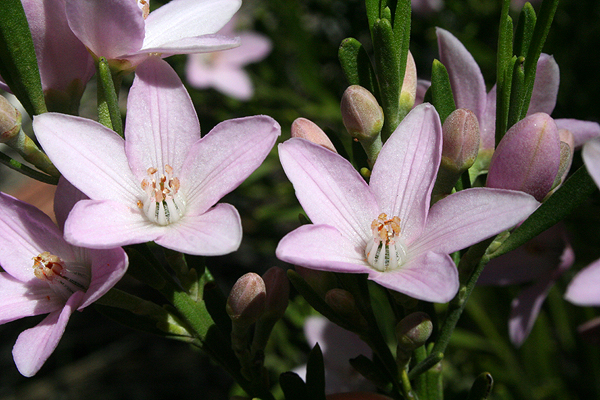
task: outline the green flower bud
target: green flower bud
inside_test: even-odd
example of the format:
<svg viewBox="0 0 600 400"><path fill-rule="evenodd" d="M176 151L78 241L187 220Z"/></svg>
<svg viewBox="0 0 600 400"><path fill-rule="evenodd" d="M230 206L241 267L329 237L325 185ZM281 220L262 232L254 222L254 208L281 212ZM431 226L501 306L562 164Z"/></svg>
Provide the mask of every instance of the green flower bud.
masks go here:
<svg viewBox="0 0 600 400"><path fill-rule="evenodd" d="M240 326L249 326L255 322L263 313L265 309L266 299L266 290L264 281L260 276L254 273L247 273L238 279L231 291L227 301L226 310L233 323Z"/></svg>
<svg viewBox="0 0 600 400"><path fill-rule="evenodd" d="M0 143L4 143L12 139L18 135L21 129L21 123L22 117L20 112L13 106L9 103L7 99L0 95Z"/></svg>
<svg viewBox="0 0 600 400"><path fill-rule="evenodd" d="M360 141L366 140L371 141L378 137L383 126L384 120L384 116L383 111L376 99L368 90L358 85L352 85L345 90L341 102L341 110L343 122L350 135Z"/></svg>
<svg viewBox="0 0 600 400"><path fill-rule="evenodd" d="M396 337L398 342L397 349L397 360L399 367L404 368L410 359L412 352L417 348L424 345L429 338L433 330L433 325L429 316L423 312L414 312L402 319L396 326Z"/></svg>

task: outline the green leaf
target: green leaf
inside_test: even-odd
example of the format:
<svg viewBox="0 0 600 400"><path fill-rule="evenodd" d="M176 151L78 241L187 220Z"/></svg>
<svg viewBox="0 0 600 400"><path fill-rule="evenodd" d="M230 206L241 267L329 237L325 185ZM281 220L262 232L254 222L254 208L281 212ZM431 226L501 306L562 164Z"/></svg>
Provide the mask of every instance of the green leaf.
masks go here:
<svg viewBox="0 0 600 400"><path fill-rule="evenodd" d="M509 108L506 128L507 130L520 120L522 108L525 102L524 95L525 97L524 88L524 71L523 67L524 57L518 57L513 67L513 73L511 85Z"/></svg>
<svg viewBox="0 0 600 400"><path fill-rule="evenodd" d="M474 382L468 395L467 400L484 400L488 399L493 387L493 379L491 374L487 372L484 372L477 377Z"/></svg>
<svg viewBox="0 0 600 400"><path fill-rule="evenodd" d="M399 92L401 92L404 78L410 44L411 18L411 0L399 0L396 6L395 14L393 22L393 31L396 48L399 49L399 68L398 77L400 84L400 88Z"/></svg>
<svg viewBox="0 0 600 400"><path fill-rule="evenodd" d="M310 352L307 363L306 374L306 386L308 398L312 400L325 400L325 372L322 352L318 343L317 343Z"/></svg>
<svg viewBox="0 0 600 400"><path fill-rule="evenodd" d="M496 146L504 136L508 128L508 120L511 102L510 104L512 86L512 82L514 67L518 57L513 56L506 67L504 72L503 85L497 87L496 125Z"/></svg>
<svg viewBox="0 0 600 400"><path fill-rule="evenodd" d="M450 83L448 73L444 65L439 60L434 60L432 65L431 92L432 103L438 112L442 123L456 108Z"/></svg>
<svg viewBox="0 0 600 400"><path fill-rule="evenodd" d="M360 42L353 38L345 38L341 44L338 53L339 60L349 85L359 85L367 89L377 98L379 98L379 91L374 70L368 55L366 51Z"/></svg>
<svg viewBox="0 0 600 400"><path fill-rule="evenodd" d="M124 136L121 116L118 101L118 97L110 68L106 58L102 57L97 61L98 81L98 107L99 121L104 125L112 129L122 137Z"/></svg>
<svg viewBox="0 0 600 400"><path fill-rule="evenodd" d="M365 0L366 11L369 27L370 31L372 36L372 30L376 20L380 17L380 0Z"/></svg>
<svg viewBox="0 0 600 400"><path fill-rule="evenodd" d="M496 143L497 145L506 131L506 125L508 117L510 94L510 82L505 82L512 78L512 67L511 62L513 55L513 25L511 17L509 16L510 0L503 0L499 29L497 59L497 91L496 124ZM510 75L506 74L509 69Z"/></svg>
<svg viewBox="0 0 600 400"><path fill-rule="evenodd" d="M388 377L386 372L381 364L377 364L365 356L364 355L360 355L355 358L348 360L352 366L356 370L367 379L375 384L377 387L384 388L391 386L391 382L389 379L385 379Z"/></svg>
<svg viewBox="0 0 600 400"><path fill-rule="evenodd" d="M286 400L305 400L309 398L307 392L306 384L304 382L296 373L290 371L281 374L280 377L279 382L283 392Z"/></svg>
<svg viewBox="0 0 600 400"><path fill-rule="evenodd" d="M526 57L530 45L537 19L535 12L531 4L528 1L523 7L521 11L515 32L514 45L514 55Z"/></svg>
<svg viewBox="0 0 600 400"><path fill-rule="evenodd" d="M0 73L9 87L31 116L47 112L33 41L21 0L3 0L0 15Z"/></svg>
<svg viewBox="0 0 600 400"><path fill-rule="evenodd" d="M582 166L524 222L510 235L498 249L489 255L490 259L495 258L517 248L559 222L567 216L587 199L597 188L584 166Z"/></svg>

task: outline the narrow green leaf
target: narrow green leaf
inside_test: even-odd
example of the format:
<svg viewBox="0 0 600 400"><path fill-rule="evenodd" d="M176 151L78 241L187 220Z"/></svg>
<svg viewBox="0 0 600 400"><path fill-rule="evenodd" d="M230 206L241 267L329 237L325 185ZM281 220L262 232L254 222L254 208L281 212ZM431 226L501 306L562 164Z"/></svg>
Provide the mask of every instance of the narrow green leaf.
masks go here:
<svg viewBox="0 0 600 400"><path fill-rule="evenodd" d="M510 99L510 82L505 81L512 78L512 71L511 60L513 56L513 25L511 17L509 16L510 0L503 0L499 29L497 57L497 96L496 119L496 144L505 133L509 107L508 102ZM509 69L510 75L506 74Z"/></svg>
<svg viewBox="0 0 600 400"><path fill-rule="evenodd" d="M484 400L488 399L493 387L493 379L491 374L487 372L484 372L477 377L474 382L468 395L467 400Z"/></svg>
<svg viewBox="0 0 600 400"><path fill-rule="evenodd" d="M33 41L26 17L20 0L3 0L0 15L0 73L9 87L31 116L47 112Z"/></svg>
<svg viewBox="0 0 600 400"><path fill-rule="evenodd" d="M410 44L411 18L411 0L398 0L396 7L393 23L393 30L396 46L399 50L399 70L398 77L400 84L399 92L401 91L403 83L408 55Z"/></svg>
<svg viewBox="0 0 600 400"><path fill-rule="evenodd" d="M118 96L115 87L112 74L106 58L102 57L97 61L98 83L98 105L99 121L104 125L112 129L121 136L124 136L121 116L118 101Z"/></svg>
<svg viewBox="0 0 600 400"><path fill-rule="evenodd" d="M537 64L540 55L554 17L558 4L559 0L544 0L541 6L530 44L525 61L524 70L525 101L523 107L521 115L522 119L526 115L529 105L535 79Z"/></svg>
<svg viewBox="0 0 600 400"><path fill-rule="evenodd" d="M537 19L535 12L531 4L528 1L523 7L520 13L518 22L515 30L514 47L514 55L526 57L530 45Z"/></svg>
<svg viewBox="0 0 600 400"><path fill-rule="evenodd" d="M514 66L517 61L516 55L515 57L514 55L506 67L502 87L497 87L496 123L496 146L500 142L507 130L510 107L511 92L512 86L512 81Z"/></svg>
<svg viewBox="0 0 600 400"><path fill-rule="evenodd" d="M372 31L376 20L380 17L380 0L365 0L366 12L368 21L369 29L372 36Z"/></svg>
<svg viewBox="0 0 600 400"><path fill-rule="evenodd" d="M563 219L584 202L597 188L584 166L582 166L524 222L512 233L496 251L489 255L490 259L495 258L517 248L554 225Z"/></svg>
<svg viewBox="0 0 600 400"><path fill-rule="evenodd" d="M352 366L356 370L367 379L375 384L377 387L384 388L391 385L391 381L389 380L386 372L384 368L381 364L376 364L370 359L363 355L360 355L355 358L349 360L349 362Z"/></svg>
<svg viewBox="0 0 600 400"><path fill-rule="evenodd" d="M338 53L339 60L345 75L348 81L349 85L359 85L367 89L377 98L379 98L379 91L374 70L372 64L366 51L360 42L353 38L345 38L341 44Z"/></svg>
<svg viewBox="0 0 600 400"><path fill-rule="evenodd" d="M306 385L308 397L312 400L325 400L325 370L322 352L318 343L317 343L310 352L307 363L306 374Z"/></svg>
<svg viewBox="0 0 600 400"><path fill-rule="evenodd" d="M524 102L524 71L523 67L524 57L518 57L514 65L511 86L509 108L506 128L507 130L521 119L521 113Z"/></svg>
<svg viewBox="0 0 600 400"><path fill-rule="evenodd" d="M456 109L448 73L444 65L439 60L433 60L432 69L431 88L430 86L432 103L438 111L442 124L448 116Z"/></svg>
<svg viewBox="0 0 600 400"><path fill-rule="evenodd" d="M306 384L304 382L296 373L290 371L290 372L281 373L280 377L279 382L283 392L286 400L304 400L308 399Z"/></svg>
<svg viewBox="0 0 600 400"><path fill-rule="evenodd" d="M38 171L27 166L3 153L0 152L0 163L14 170L39 181L42 182L54 185L58 185L58 178Z"/></svg>

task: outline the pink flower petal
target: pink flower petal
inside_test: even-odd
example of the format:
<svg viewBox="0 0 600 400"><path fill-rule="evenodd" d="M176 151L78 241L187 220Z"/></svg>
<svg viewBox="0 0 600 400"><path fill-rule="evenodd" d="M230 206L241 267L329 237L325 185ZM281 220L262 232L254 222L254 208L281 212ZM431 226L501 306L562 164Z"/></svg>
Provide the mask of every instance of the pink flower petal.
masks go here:
<svg viewBox="0 0 600 400"><path fill-rule="evenodd" d="M242 66L262 60L270 53L272 47L270 39L264 35L253 32L240 32L239 37L241 43L239 47L222 52L222 60L223 64L239 66Z"/></svg>
<svg viewBox="0 0 600 400"><path fill-rule="evenodd" d="M384 145L373 168L370 180L370 186L376 198L382 212L387 214L389 218L396 216L400 217L402 236L408 240L419 235L425 224L430 202L431 193L441 158L442 138L441 125L438 114L430 104L424 104L414 108L405 118Z"/></svg>
<svg viewBox="0 0 600 400"><path fill-rule="evenodd" d="M315 224L325 224L334 227L353 243L357 247L364 246L366 239L371 237L371 223L381 212L374 196L364 180L349 162L339 155L306 140L298 138L293 138L279 145L279 155L285 173L294 186L297 198L310 219Z"/></svg>
<svg viewBox="0 0 600 400"><path fill-rule="evenodd" d="M572 132L575 143L575 148L579 148L592 139L600 136L600 126L597 122L572 119L554 119L558 129L566 129Z"/></svg>
<svg viewBox="0 0 600 400"><path fill-rule="evenodd" d="M63 177L61 177L57 186L54 199L54 211L60 231L64 231L64 224L70 212L75 204L80 200L88 199L86 196Z"/></svg>
<svg viewBox="0 0 600 400"><path fill-rule="evenodd" d="M35 278L28 282L22 282L12 277L7 272L0 272L0 324L2 324L25 317L49 313L62 308L64 304L64 299L56 294L47 283Z"/></svg>
<svg viewBox="0 0 600 400"><path fill-rule="evenodd" d="M125 141L113 131L92 120L68 115L53 113L45 113L34 118L33 125L37 137L45 151L67 180L91 198L98 199L109 199L128 203L135 205L139 196L143 194L140 183L131 172L125 154Z"/></svg>
<svg viewBox="0 0 600 400"><path fill-rule="evenodd" d="M150 222L133 203L131 207L118 202L107 200L84 200L77 203L71 212L66 222L64 235L67 241L77 246L101 249L109 249L120 246L151 241L162 235L167 228Z"/></svg>
<svg viewBox="0 0 600 400"><path fill-rule="evenodd" d="M184 162L184 167L180 177L182 190L188 204L187 209L189 213L194 214L202 213L217 202L222 197L240 185L264 160L272 148L277 138L280 134L280 126L275 120L266 116L255 116L225 121L219 124L191 148Z"/></svg>
<svg viewBox="0 0 600 400"><path fill-rule="evenodd" d="M148 168L153 167L162 172L165 165L170 165L174 170L176 175L181 172L182 167L185 156L194 143L200 139L200 125L193 105L188 93L174 70L164 61L158 57L150 57L137 68L134 82L128 97L128 109L125 135L126 139L125 144L127 158L132 171L137 178L139 185L146 176Z"/></svg>
<svg viewBox="0 0 600 400"><path fill-rule="evenodd" d="M166 43L189 37L194 37L216 33L228 22L241 5L241 0L173 0L149 14L146 20L146 34L142 48L149 49L159 47Z"/></svg>
<svg viewBox="0 0 600 400"><path fill-rule="evenodd" d="M59 311L52 312L41 322L36 327L23 331L19 336L13 348L13 355L15 363L20 373L26 377L30 377L36 374L57 346L64 332L67 323L71 314L79 305L84 294L83 292L75 292L69 299L63 308Z"/></svg>
<svg viewBox="0 0 600 400"><path fill-rule="evenodd" d="M533 114L537 112L543 112L550 115L554 109L559 88L560 76L559 67L553 57L547 54L542 53L539 58L536 69L536 75L530 103L527 115Z"/></svg>
<svg viewBox="0 0 600 400"><path fill-rule="evenodd" d="M458 276L458 272L454 263L448 255L428 252L406 263L396 270L383 272L371 271L369 278L374 281L385 287L405 294L416 299L432 302L445 303L449 301L456 295L459 285Z"/></svg>
<svg viewBox="0 0 600 400"><path fill-rule="evenodd" d="M226 95L241 100L247 100L251 98L254 92L253 84L248 75L243 69L220 68L211 71L212 79L212 87Z"/></svg>
<svg viewBox="0 0 600 400"><path fill-rule="evenodd" d="M573 279L570 283L565 294L565 299L575 304L585 306L596 306L600 305L600 283L600 260L597 260L592 263L580 271Z"/></svg>
<svg viewBox="0 0 600 400"><path fill-rule="evenodd" d="M313 269L328 271L348 273L368 273L372 271L365 260L364 249L365 244L358 246L346 237L337 229L328 225L310 225L304 225L289 233L280 241L276 250L276 255L281 260L293 264Z"/></svg>
<svg viewBox="0 0 600 400"><path fill-rule="evenodd" d="M133 59L137 53L138 57L151 53L161 53L161 57L164 58L174 54L187 54L202 53L226 50L240 46L240 39L236 37L228 37L217 34L211 34L195 37L185 37L171 42L167 42L151 48L143 48L132 56Z"/></svg>
<svg viewBox="0 0 600 400"><path fill-rule="evenodd" d="M423 254L430 251L446 254L468 247L514 226L528 217L540 205L533 197L522 192L497 189L479 188L474 188L461 191L444 198L433 205L429 213L426 226L420 238L411 245L411 254Z"/></svg>
<svg viewBox="0 0 600 400"><path fill-rule="evenodd" d="M139 50L144 42L145 30L145 24L141 10L138 6L136 1L130 0L66 0L66 12L69 25L75 36L98 57L102 56L108 59L117 59L124 55L131 54Z"/></svg>
<svg viewBox="0 0 600 400"><path fill-rule="evenodd" d="M486 97L486 107L482 116L478 117L480 125L480 149L494 149L496 144L495 139L496 108L496 85L494 85Z"/></svg>
<svg viewBox="0 0 600 400"><path fill-rule="evenodd" d="M122 278L126 271L128 266L128 258L125 252L120 248L105 250L88 250L92 273L90 285L86 292L81 305L77 308L81 310L97 300L105 294Z"/></svg>
<svg viewBox="0 0 600 400"><path fill-rule="evenodd" d="M212 256L228 254L238 249L241 242L242 234L241 221L237 210L231 205L221 203L200 215L187 215L181 220L177 222L177 229L165 230L164 234L156 239L156 243L165 247L188 254Z"/></svg>
<svg viewBox="0 0 600 400"><path fill-rule="evenodd" d="M596 185L600 187L600 138L595 138L586 143L582 151L582 156L586 167L589 174L593 179Z"/></svg>
<svg viewBox="0 0 600 400"><path fill-rule="evenodd" d="M486 105L486 86L480 69L476 62L472 56L460 41L449 32L440 28L436 28L440 56L440 60L444 65L447 68L455 101L457 108L465 108L469 109L475 113L478 119L482 118Z"/></svg>

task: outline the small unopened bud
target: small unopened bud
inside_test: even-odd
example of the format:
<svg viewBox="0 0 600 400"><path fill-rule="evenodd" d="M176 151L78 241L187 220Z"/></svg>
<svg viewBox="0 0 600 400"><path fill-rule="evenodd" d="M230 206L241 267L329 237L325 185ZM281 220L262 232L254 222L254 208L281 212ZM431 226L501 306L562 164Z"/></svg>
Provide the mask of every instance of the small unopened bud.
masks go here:
<svg viewBox="0 0 600 400"><path fill-rule="evenodd" d="M0 95L0 143L4 143L12 139L19 134L21 127L21 119L22 121L21 113L13 106L10 103L7 99Z"/></svg>
<svg viewBox="0 0 600 400"><path fill-rule="evenodd" d="M291 137L296 137L303 138L312 142L313 143L320 145L336 153L337 152L333 144L329 138L321 128L313 122L305 118L298 118L292 123L291 130Z"/></svg>
<svg viewBox="0 0 600 400"><path fill-rule="evenodd" d="M491 159L486 185L487 187L517 190L530 194L540 202L552 188L558 172L560 161L560 141L557 127L553 119L545 113L536 113L528 116L511 127L500 142Z"/></svg>
<svg viewBox="0 0 600 400"><path fill-rule="evenodd" d="M238 279L231 291L227 301L226 310L233 323L242 326L249 326L257 320L264 312L266 300L266 290L264 281L260 276L254 273L247 273Z"/></svg>
<svg viewBox="0 0 600 400"><path fill-rule="evenodd" d="M341 102L341 112L344 125L351 136L361 141L365 140L370 141L379 136L384 122L384 116L383 111L376 99L367 89L357 85L352 85L345 90Z"/></svg>
<svg viewBox="0 0 600 400"><path fill-rule="evenodd" d="M433 325L429 316L423 312L414 312L402 319L396 326L396 337L398 342L397 351L397 360L399 367L404 368L410 359L412 352L419 347L424 345L429 338L433 330Z"/></svg>
<svg viewBox="0 0 600 400"><path fill-rule="evenodd" d="M559 169L553 185L552 190L553 191L559 187L564 181L570 169L573 159L575 146L573 134L569 130L565 129L559 129L558 131L560 142L560 156Z"/></svg>
<svg viewBox="0 0 600 400"><path fill-rule="evenodd" d="M410 51L408 53L406 68L399 100L399 109L402 118L411 110L415 103L417 91L417 73L415 61Z"/></svg>
<svg viewBox="0 0 600 400"><path fill-rule="evenodd" d="M328 291L336 287L337 283L337 280L334 273L327 271L323 271L315 270L299 266L296 266L295 269L298 274L311 286L313 290L323 298Z"/></svg>
<svg viewBox="0 0 600 400"><path fill-rule="evenodd" d="M354 297L351 293L343 289L336 288L328 291L325 297L325 302L337 313L346 319L358 329L363 329L367 327L366 321L357 309Z"/></svg>

